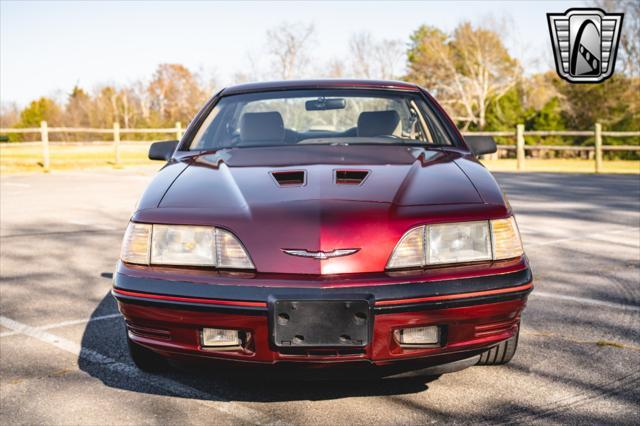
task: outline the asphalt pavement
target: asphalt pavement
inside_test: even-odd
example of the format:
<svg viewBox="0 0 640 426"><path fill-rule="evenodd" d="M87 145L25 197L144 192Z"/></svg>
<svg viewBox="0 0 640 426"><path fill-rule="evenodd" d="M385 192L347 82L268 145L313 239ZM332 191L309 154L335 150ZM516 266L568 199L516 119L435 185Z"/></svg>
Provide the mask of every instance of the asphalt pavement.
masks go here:
<svg viewBox="0 0 640 426"><path fill-rule="evenodd" d="M357 381L322 381L227 374L212 369L198 370L176 369L158 376L137 371L127 353L123 322L109 291L122 235L137 199L153 173L148 169L85 171L1 177L0 184L0 424L332 424L521 423L640 424L640 176L623 175L533 174L496 174L517 215L526 250L532 264L536 286L523 317L520 347L511 363L501 367L476 367L434 378Z"/></svg>

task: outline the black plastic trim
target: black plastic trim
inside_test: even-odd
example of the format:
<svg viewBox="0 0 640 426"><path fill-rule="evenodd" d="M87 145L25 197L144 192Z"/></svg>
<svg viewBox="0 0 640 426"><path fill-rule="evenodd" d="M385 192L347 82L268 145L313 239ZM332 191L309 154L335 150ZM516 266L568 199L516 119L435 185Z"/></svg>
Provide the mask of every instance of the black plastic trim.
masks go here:
<svg viewBox="0 0 640 426"><path fill-rule="evenodd" d="M231 314L265 316L267 315L267 307L251 307L224 305L220 305L204 304L192 302L172 301L162 300L119 294L112 290L112 296L120 302L144 306L148 306L161 307L194 311L217 312Z"/></svg>
<svg viewBox="0 0 640 426"><path fill-rule="evenodd" d="M436 301L412 303L397 305L389 305L375 306L374 313L379 314L403 312L409 312L419 310L428 310L452 308L502 302L506 301L524 299L532 290L532 288L526 290L508 293L493 295L464 298L453 300Z"/></svg>
<svg viewBox="0 0 640 426"><path fill-rule="evenodd" d="M243 301L262 301L266 303L273 298L284 298L319 299L341 297L366 297L376 301L406 299L478 292L525 285L532 281L531 269L527 268L520 271L504 274L470 278L424 282L357 287L339 287L325 288L275 287L240 285L220 285L133 277L120 273L114 273L114 288L129 291L181 297ZM461 299L412 303L400 305L386 305L374 307L375 312L380 313L399 312L417 309L437 309L509 300L526 297L530 290L527 291L475 297ZM119 294L113 294L117 299L124 302L212 311L258 314L265 313L268 308L202 304L189 302L148 299Z"/></svg>

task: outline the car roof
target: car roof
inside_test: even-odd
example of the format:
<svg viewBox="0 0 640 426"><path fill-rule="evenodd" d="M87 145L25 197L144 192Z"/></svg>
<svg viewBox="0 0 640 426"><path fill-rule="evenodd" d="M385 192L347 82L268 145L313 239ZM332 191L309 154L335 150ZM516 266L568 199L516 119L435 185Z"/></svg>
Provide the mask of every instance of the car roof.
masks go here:
<svg viewBox="0 0 640 426"><path fill-rule="evenodd" d="M414 84L400 81L386 80L346 79L316 79L312 80L296 80L276 81L249 83L236 85L228 87L222 90L221 95L227 95L245 93L259 92L279 90L331 88L378 89L386 89L408 91L420 91L419 87Z"/></svg>

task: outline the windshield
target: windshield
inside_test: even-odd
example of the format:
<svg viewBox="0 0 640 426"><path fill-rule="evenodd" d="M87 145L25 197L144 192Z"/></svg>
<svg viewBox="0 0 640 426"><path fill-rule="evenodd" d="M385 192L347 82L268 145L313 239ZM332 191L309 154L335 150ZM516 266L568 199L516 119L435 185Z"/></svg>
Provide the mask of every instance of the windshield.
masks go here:
<svg viewBox="0 0 640 426"><path fill-rule="evenodd" d="M452 145L450 140L419 94L409 92L370 90L319 89L315 90L295 90L246 94L223 97L210 112L199 129L190 146L191 150L204 150L236 147L281 146L301 144L408 144Z"/></svg>

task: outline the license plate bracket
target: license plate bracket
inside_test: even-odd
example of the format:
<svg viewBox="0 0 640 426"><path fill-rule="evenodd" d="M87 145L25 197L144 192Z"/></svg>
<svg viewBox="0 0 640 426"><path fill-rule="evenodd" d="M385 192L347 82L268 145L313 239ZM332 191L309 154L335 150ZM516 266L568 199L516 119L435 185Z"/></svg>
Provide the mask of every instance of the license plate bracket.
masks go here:
<svg viewBox="0 0 640 426"><path fill-rule="evenodd" d="M369 343L371 316L370 304L368 300L278 300L273 301L271 308L271 321L274 344L278 347L364 347Z"/></svg>

